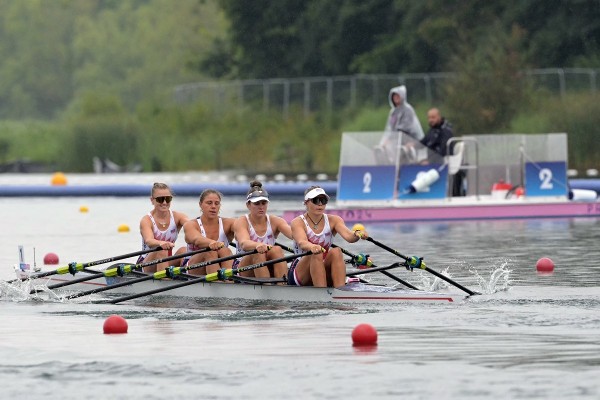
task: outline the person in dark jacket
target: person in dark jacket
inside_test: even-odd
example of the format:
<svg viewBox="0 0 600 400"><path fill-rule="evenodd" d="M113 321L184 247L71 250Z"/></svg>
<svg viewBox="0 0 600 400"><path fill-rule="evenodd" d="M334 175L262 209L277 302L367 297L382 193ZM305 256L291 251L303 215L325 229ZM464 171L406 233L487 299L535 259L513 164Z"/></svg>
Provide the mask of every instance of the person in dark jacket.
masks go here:
<svg viewBox="0 0 600 400"><path fill-rule="evenodd" d="M422 144L428 147L429 151L429 160L446 156L448 152L447 144L449 139L453 137L452 125L443 117L438 108L431 108L428 112L427 116L430 129L421 141ZM452 154L451 148L449 153Z"/></svg>

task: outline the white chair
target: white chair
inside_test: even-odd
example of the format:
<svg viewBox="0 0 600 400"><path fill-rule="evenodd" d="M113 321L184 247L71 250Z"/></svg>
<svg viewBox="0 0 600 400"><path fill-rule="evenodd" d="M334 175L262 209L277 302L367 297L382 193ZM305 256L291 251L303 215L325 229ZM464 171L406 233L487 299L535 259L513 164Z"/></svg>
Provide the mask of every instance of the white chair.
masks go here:
<svg viewBox="0 0 600 400"><path fill-rule="evenodd" d="M462 163L463 159L464 149L464 142L459 141L454 144L453 153L452 155L446 155L446 162L448 166L448 175L455 175L461 168Z"/></svg>

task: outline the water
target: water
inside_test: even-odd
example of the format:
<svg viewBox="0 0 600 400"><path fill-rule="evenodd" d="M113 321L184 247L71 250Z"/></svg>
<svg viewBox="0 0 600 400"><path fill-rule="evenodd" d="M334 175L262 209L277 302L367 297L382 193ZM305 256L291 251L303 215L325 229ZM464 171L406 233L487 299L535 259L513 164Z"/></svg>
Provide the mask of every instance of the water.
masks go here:
<svg viewBox="0 0 600 400"><path fill-rule="evenodd" d="M0 298L0 398L30 398L91 399L122 398L126 399L199 398L221 399L340 398L470 399L493 398L532 399L566 398L597 399L600 395L597 377L600 364L600 280L599 255L600 220L545 220L449 223L377 224L367 227L373 237L407 255L423 256L428 265L437 271L447 271L455 281L484 294L456 304L329 306L294 304L189 301L182 303L160 298L114 306L75 302L43 301L5 292ZM34 246L38 265L48 251L60 255L60 266L72 261L86 262L135 251L141 246L137 225L151 204L147 198L64 198L0 199L5 225L0 234L2 245L0 279L12 279L18 244L24 245L27 260L32 263ZM398 270L394 273L419 287L457 293L457 289L425 272ZM379 331L378 347L365 349L351 347L351 331L358 323L370 323ZM370 243L347 245L337 242L352 251L369 253L378 265L389 265L398 259ZM120 314L129 321L128 335L102 335L103 322L110 314ZM198 211L197 199L176 198L172 208L196 217ZM551 257L557 266L553 275L537 275L534 264L541 257ZM243 198L226 198L222 215L239 215L244 211ZM271 212L298 206L299 202L273 200ZM374 282L394 283L384 276L372 276ZM130 233L116 232L120 224L130 225ZM89 213L78 212L82 205L89 207Z"/></svg>

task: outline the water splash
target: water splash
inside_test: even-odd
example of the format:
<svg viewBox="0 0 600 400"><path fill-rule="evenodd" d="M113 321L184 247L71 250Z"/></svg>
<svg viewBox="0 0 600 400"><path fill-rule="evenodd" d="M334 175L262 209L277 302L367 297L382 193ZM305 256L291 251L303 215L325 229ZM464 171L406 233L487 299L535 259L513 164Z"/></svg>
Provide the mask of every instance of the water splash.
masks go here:
<svg viewBox="0 0 600 400"><path fill-rule="evenodd" d="M512 270L508 268L511 260L504 260L499 267L492 267L489 271L489 277L482 276L476 269L472 268L469 270L475 277L483 294L493 294L502 291L506 291L509 289L512 282L510 276Z"/></svg>
<svg viewBox="0 0 600 400"><path fill-rule="evenodd" d="M428 274L421 273L420 280L421 282L419 286L424 290L434 292L443 291L447 290L450 286L450 284L436 276ZM449 278L452 278L450 273L448 271L449 267L446 268L438 272Z"/></svg>
<svg viewBox="0 0 600 400"><path fill-rule="evenodd" d="M27 284L27 281L10 283L4 281L0 281L0 300L5 301L22 302L30 299L30 294L29 296L30 289L27 289L31 286Z"/></svg>
<svg viewBox="0 0 600 400"><path fill-rule="evenodd" d="M46 284L34 284L34 281L29 280L10 282L0 281L0 301L24 302L33 300L56 301L63 301L62 297L53 291L47 288Z"/></svg>

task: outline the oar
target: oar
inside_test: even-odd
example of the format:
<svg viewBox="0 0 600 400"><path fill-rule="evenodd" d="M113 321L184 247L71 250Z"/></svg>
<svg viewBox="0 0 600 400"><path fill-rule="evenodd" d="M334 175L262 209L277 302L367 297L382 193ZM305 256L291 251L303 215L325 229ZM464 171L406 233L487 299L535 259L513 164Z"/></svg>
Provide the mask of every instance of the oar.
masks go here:
<svg viewBox="0 0 600 400"><path fill-rule="evenodd" d="M275 242L275 246L276 245L287 251L291 253L294 253L294 249L293 249L290 247L278 242ZM359 280L363 283L367 283L367 281L366 281L362 279ZM353 262L353 260L346 260L346 263ZM348 274L347 276L349 276Z"/></svg>
<svg viewBox="0 0 600 400"><path fill-rule="evenodd" d="M134 252L104 259L85 263L71 263L65 266L60 267L55 270L36 273L24 278L16 279L7 282L10 284L17 281L21 281L49 276L57 274L63 274L70 273L74 274L79 271L83 271L85 268L128 258L160 250L163 250L160 246L153 248Z"/></svg>
<svg viewBox="0 0 600 400"><path fill-rule="evenodd" d="M347 273L346 276L355 276L362 275L368 273L381 272L386 271L390 269L393 269L406 266L404 262L397 262L386 266L377 266L366 269L355 270ZM415 289L418 290L420 289Z"/></svg>
<svg viewBox="0 0 600 400"><path fill-rule="evenodd" d="M400 253L396 250L368 236L367 240L382 248L395 255L405 260L410 268L419 268L427 271L431 273L441 279L447 282L464 291L470 295L477 295L482 293L475 292L463 286L444 275L428 267L422 259L414 256L408 257Z"/></svg>
<svg viewBox="0 0 600 400"><path fill-rule="evenodd" d="M159 293L197 283L206 282L210 282L218 280L224 280L238 273L248 271L266 266L280 262L292 260L292 259L312 254L310 251L299 253L255 264L244 267L228 269L220 269L219 271L194 279L193 279L165 287L156 289L141 293L129 295L105 302L106 303L116 304L125 301ZM238 256L242 256L239 253Z"/></svg>
<svg viewBox="0 0 600 400"><path fill-rule="evenodd" d="M396 276L386 271L387 267L382 268L377 270L386 276L410 288L415 290L419 290L418 288ZM354 260L358 256L345 249L332 243L332 247L337 247L345 254L349 256ZM376 265L372 264L371 268L363 270L366 272L374 272L372 268L378 268ZM396 265L401 266L402 264Z"/></svg>
<svg viewBox="0 0 600 400"><path fill-rule="evenodd" d="M179 254L177 254L159 259L152 260L141 264L124 265L114 268L110 268L104 271L88 275L82 277L51 285L46 288L50 290L86 281L104 277L112 277L118 275L122 275L149 266L193 255L199 253L208 251L211 249L207 247L201 249ZM35 293L41 290L33 289L30 293L31 294Z"/></svg>
<svg viewBox="0 0 600 400"><path fill-rule="evenodd" d="M374 264L368 269L363 270L363 272L351 273L347 273L346 276L354 276L369 272L380 272L385 275L394 280L410 288L415 290L419 290L418 288L405 281L386 271L388 269L396 268L405 264L396 263L386 267L379 267ZM335 244L332 244L332 247L338 247L345 254L351 257L353 261L357 259L357 255L352 253L345 249ZM295 251L293 249L287 246L277 242L275 244L287 251L291 252Z"/></svg>
<svg viewBox="0 0 600 400"><path fill-rule="evenodd" d="M189 270L199 268L252 254L258 252L255 250L246 252L235 254L186 266L184 267L170 267L164 270L135 279L131 279L102 287L98 287L90 290L73 294L65 297L67 299L72 299L121 287L141 282L155 279L158 280L168 277L173 278L178 275ZM109 276L114 276L117 274L112 272Z"/></svg>

